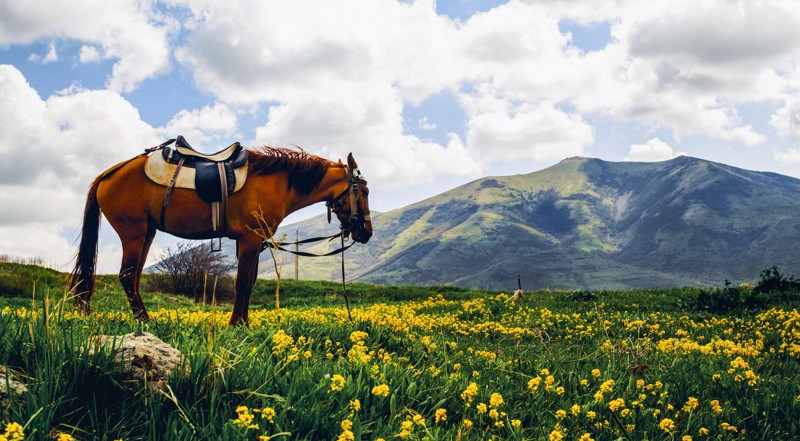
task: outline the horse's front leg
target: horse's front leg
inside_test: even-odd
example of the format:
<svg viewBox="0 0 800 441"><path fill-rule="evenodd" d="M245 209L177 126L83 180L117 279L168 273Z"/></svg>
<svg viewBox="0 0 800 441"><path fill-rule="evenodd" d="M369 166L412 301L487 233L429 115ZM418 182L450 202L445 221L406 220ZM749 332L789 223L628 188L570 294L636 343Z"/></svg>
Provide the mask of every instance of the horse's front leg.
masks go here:
<svg viewBox="0 0 800 441"><path fill-rule="evenodd" d="M258 262L261 249L261 239L257 236L237 241L238 253L238 269L236 283L236 292L234 305L232 314L229 322L231 326L247 324L248 318L248 311L251 292L257 275Z"/></svg>

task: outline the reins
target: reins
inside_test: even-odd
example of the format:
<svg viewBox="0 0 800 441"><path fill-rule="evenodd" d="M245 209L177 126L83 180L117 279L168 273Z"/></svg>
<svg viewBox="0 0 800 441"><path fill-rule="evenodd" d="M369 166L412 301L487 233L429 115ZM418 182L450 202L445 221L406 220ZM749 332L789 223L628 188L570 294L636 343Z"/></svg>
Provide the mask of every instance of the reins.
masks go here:
<svg viewBox="0 0 800 441"><path fill-rule="evenodd" d="M285 251L303 257L325 257L341 253L352 246L355 242L345 246L343 242L346 230L343 230L336 234L329 236L317 237L301 240L300 241L277 244L270 241L263 241L261 249L262 252L268 248L276 249L281 251ZM339 237L342 237L342 247L327 253L322 254L318 254L293 250L284 248L283 245L298 245L323 241L324 240L331 241Z"/></svg>

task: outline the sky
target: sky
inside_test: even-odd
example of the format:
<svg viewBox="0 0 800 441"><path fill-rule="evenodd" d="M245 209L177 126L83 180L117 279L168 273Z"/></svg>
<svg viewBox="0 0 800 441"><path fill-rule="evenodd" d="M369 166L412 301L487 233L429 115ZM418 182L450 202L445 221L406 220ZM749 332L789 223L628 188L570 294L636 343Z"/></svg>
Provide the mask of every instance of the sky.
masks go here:
<svg viewBox="0 0 800 441"><path fill-rule="evenodd" d="M367 0L316 1L246 0L114 0L0 0L0 255L42 259L59 270L70 270L89 183L103 170L181 133L199 150L213 152L238 140L246 146L294 146L335 161L352 152L370 183L372 211L390 211L485 176L531 173L577 155L613 161L662 161L684 154L748 169L800 176L800 1L675 0L665 1L557 0L526 1L472 0L427 1ZM107 223L101 227L99 272L118 272L120 243ZM152 263L175 239L160 232L149 257ZM286 222L324 212L321 204L291 216Z"/></svg>

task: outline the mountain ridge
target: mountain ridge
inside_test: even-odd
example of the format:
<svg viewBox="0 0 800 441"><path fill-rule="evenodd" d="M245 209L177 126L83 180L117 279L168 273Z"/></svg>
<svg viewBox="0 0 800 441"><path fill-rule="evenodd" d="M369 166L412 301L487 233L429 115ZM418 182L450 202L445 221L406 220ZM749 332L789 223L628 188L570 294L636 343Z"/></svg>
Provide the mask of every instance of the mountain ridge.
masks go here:
<svg viewBox="0 0 800 441"><path fill-rule="evenodd" d="M519 273L527 289L622 289L695 285L720 285L725 278L741 281L754 280L762 269L775 264L790 272L798 267L800 256L791 245L800 239L800 202L800 180L774 173L750 171L715 162L684 156L661 162L611 162L593 158L571 157L543 170L525 174L484 177L407 206L373 216L375 235L367 245L353 247L347 254L348 274L361 280L379 283L440 285L451 284L474 288L513 289ZM332 261L300 259L301 278L338 278L338 266ZM279 234L303 230L303 237L337 232L322 216L279 228ZM268 275L272 262L262 258L261 276ZM312 251L332 249L333 244L319 244ZM293 257L284 257L287 269L293 265Z"/></svg>

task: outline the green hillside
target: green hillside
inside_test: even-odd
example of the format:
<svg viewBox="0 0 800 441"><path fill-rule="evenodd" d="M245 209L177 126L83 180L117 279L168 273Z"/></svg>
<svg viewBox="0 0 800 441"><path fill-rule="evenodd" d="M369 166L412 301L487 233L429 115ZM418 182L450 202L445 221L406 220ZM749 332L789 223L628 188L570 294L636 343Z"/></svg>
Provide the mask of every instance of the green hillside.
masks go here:
<svg viewBox="0 0 800 441"><path fill-rule="evenodd" d="M800 266L800 254L794 245L800 241L800 181L786 176L748 171L694 158L682 157L659 163L610 162L586 158L569 158L547 169L530 174L480 179L420 202L373 217L376 233L367 245L355 245L347 254L348 274L361 280L389 284L455 285L487 289L513 289L517 274L521 274L525 289L633 289L659 287L720 285L726 278L737 281L754 281L762 269L774 265L795 273ZM300 259L300 278L339 278L338 258ZM322 216L282 228L292 239L297 229L302 237L336 233L337 225L328 225ZM284 277L294 276L293 258L285 254ZM269 275L272 265L268 255L262 255L262 275ZM333 244L319 244L310 251L332 250Z"/></svg>

